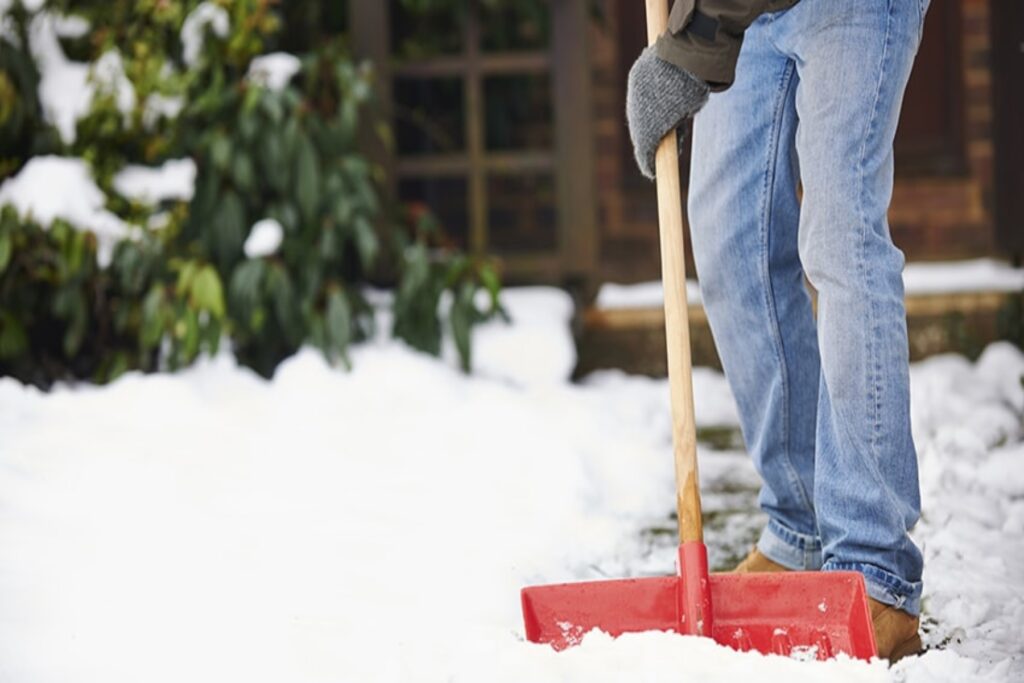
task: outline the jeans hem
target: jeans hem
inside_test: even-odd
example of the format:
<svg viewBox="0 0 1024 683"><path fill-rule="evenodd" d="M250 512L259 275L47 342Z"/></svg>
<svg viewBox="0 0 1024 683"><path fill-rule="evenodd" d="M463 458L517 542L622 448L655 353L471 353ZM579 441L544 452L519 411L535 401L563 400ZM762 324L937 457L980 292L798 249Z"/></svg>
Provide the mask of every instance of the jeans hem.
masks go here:
<svg viewBox="0 0 1024 683"><path fill-rule="evenodd" d="M790 569L802 571L812 571L820 569L822 565L822 545L820 540L815 536L800 533L792 530L772 519L764 529L757 544L758 550L769 559Z"/></svg>
<svg viewBox="0 0 1024 683"><path fill-rule="evenodd" d="M857 571L864 576L867 592L870 597L884 604L892 606L913 616L920 616L921 607L922 581L909 582L891 573L870 564L854 562L842 562L830 561L821 568L825 571Z"/></svg>

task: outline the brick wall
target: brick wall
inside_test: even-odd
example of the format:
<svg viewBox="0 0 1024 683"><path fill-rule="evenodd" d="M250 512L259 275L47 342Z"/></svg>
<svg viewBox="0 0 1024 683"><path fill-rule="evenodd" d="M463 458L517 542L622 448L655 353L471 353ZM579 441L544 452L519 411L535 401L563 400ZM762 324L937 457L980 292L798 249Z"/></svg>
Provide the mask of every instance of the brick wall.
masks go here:
<svg viewBox="0 0 1024 683"><path fill-rule="evenodd" d="M904 123L908 117L933 115L929 98L949 102L941 111L951 132L937 131L933 136L949 147L946 156L922 154L909 171L901 161L912 154L897 146L899 170L890 215L894 239L911 260L928 260L993 254L993 149L989 19L989 0L933 0L926 39L935 44L919 58L919 81L908 94L927 106L909 106ZM593 85L593 108L595 139L595 172L598 202L599 281L635 281L658 278L656 207L653 186L640 178L628 156L628 137L624 122L624 72L643 39L642 4L631 0L604 0L604 19L591 27L590 43Z"/></svg>
<svg viewBox="0 0 1024 683"><path fill-rule="evenodd" d="M959 47L959 82L953 90L961 122L963 166L956 174L945 177L897 178L890 216L894 239L906 252L909 258L922 260L967 257L988 254L994 252L993 201L993 111L991 87L989 0L955 0L956 31L961 44L949 48L955 55ZM937 4L932 11L942 9Z"/></svg>
<svg viewBox="0 0 1024 683"><path fill-rule="evenodd" d="M598 280L621 281L652 279L658 275L657 225L656 195L652 184L642 179L628 155L628 133L625 126L624 110L625 95L624 72L628 65L630 55L635 55L646 34L633 11L634 22L627 27L622 26L625 9L619 4L631 0L604 0L604 20L592 26L590 38L595 145L595 171L598 202ZM624 34L633 38L633 45L623 45L619 37ZM636 3L640 9L642 19L642 3Z"/></svg>

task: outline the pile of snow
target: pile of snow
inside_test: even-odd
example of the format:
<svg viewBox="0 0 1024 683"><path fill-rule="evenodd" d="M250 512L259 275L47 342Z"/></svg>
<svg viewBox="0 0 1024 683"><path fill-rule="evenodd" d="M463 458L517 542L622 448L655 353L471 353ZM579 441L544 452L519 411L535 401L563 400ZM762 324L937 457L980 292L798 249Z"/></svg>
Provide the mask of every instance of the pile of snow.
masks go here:
<svg viewBox="0 0 1024 683"><path fill-rule="evenodd" d="M473 338L473 368L478 375L522 386L538 386L563 384L571 378L577 360L575 342L570 329L575 307L568 296L552 297L552 289L543 287L524 287L513 290L511 296L503 295L503 305L511 321L511 326L497 319L475 330ZM448 357L453 358L455 350L451 349Z"/></svg>
<svg viewBox="0 0 1024 683"><path fill-rule="evenodd" d="M33 17L29 32L30 48L41 76L38 93L45 117L55 126L65 143L70 144L75 141L77 120L87 114L97 91L113 93L118 108L126 117L136 104L136 92L124 72L122 58L116 49L107 50L93 65L68 60L57 39L61 32L73 32L81 28L81 23L46 12L42 12Z"/></svg>
<svg viewBox="0 0 1024 683"><path fill-rule="evenodd" d="M991 259L970 260L946 262L916 262L907 264L903 274L906 296L944 294L990 292L1024 292L1024 268L1015 268L1004 262ZM660 308L663 304L663 289L660 281L625 284L607 283L601 286L594 305L597 309L606 310L630 308ZM702 303L698 283L694 280L687 280L687 299L692 306Z"/></svg>
<svg viewBox="0 0 1024 683"><path fill-rule="evenodd" d="M175 160L168 160L158 168L136 165L127 165L114 176L113 181L114 188L125 197L147 204L156 205L165 200L175 200L190 201L193 196L197 171L195 162L190 158Z"/></svg>
<svg viewBox="0 0 1024 683"><path fill-rule="evenodd" d="M40 10L45 1L46 0L0 0L0 16L5 15L14 4L15 2L19 2L28 12L36 12Z"/></svg>
<svg viewBox="0 0 1024 683"><path fill-rule="evenodd" d="M279 91L284 89L301 68L301 61L293 54L282 52L275 52L256 57L250 63L246 78L252 83L275 91Z"/></svg>
<svg viewBox="0 0 1024 683"><path fill-rule="evenodd" d="M69 145L75 142L77 122L89 112L96 93L111 93L121 114L128 117L136 106L137 97L134 87L125 73L122 55L116 48L108 50L92 64L74 61L66 57L58 38L80 38L89 31L90 23L79 15L60 15L50 11L41 11L43 3L38 0L26 1L22 3L33 16L29 28L29 49L41 74L38 93L45 119L54 125L63 141ZM160 117L175 118L184 105L181 98L152 93L143 104L143 119L146 127L152 127ZM19 39L6 16L11 0L3 0L0 4L0 35L17 44ZM216 30L222 24L215 17L210 20ZM210 12L199 12L200 20ZM166 64L168 75L171 68Z"/></svg>
<svg viewBox="0 0 1024 683"><path fill-rule="evenodd" d="M148 129L152 129L162 117L171 120L177 117L184 107L184 98L177 96L169 96L158 93L151 93L146 101L143 113L143 125Z"/></svg>
<svg viewBox="0 0 1024 683"><path fill-rule="evenodd" d="M926 644L945 647L971 662L959 662L940 675L951 660L931 653L926 657L939 659L933 675L939 680L1015 680L1024 680L1024 652L1020 632L1024 619L1024 353L1006 342L990 345L974 365L959 356L947 355L929 359L912 367L912 397L914 436L919 453L924 516L913 534L925 552Z"/></svg>
<svg viewBox="0 0 1024 683"><path fill-rule="evenodd" d="M903 277L907 294L919 295L982 292L1024 292L1024 268L1015 268L1004 262L991 259L976 259L952 262L918 262L906 264Z"/></svg>
<svg viewBox="0 0 1024 683"><path fill-rule="evenodd" d="M227 36L230 26L230 18L226 10L222 7L209 2L201 2L186 18L183 23L180 36L183 49L183 60L187 66L195 66L198 62L203 49L205 33L207 29L211 30L216 37L223 38Z"/></svg>
<svg viewBox="0 0 1024 683"><path fill-rule="evenodd" d="M31 23L29 36L31 50L41 77L38 89L39 98L45 118L55 126L65 143L70 144L75 141L77 120L88 112L94 93L88 82L88 65L67 59L59 45L54 16L44 13L36 16Z"/></svg>
<svg viewBox="0 0 1024 683"><path fill-rule="evenodd" d="M636 561L636 537L652 519L663 519L674 504L666 382L607 372L579 386L555 379L554 370L536 383L485 374L470 376L392 341L379 341L354 349L352 372L331 369L318 353L306 349L282 365L272 381L264 381L222 356L175 375L129 375L107 387L63 386L46 395L5 378L0 383L0 671L12 683L58 681L434 681L734 681L755 676L764 683L810 681L1020 680L1022 644L1011 635L1021 618L1020 531L1024 516L1020 422L1022 396L1009 378L1024 368L1024 354L1003 344L991 348L976 366L953 357L914 367L914 427L921 446L926 515L917 534L929 558L926 605L937 617L928 642L946 646L890 670L881 662L808 662L736 652L699 639L649 632L613 640L597 632L565 654L523 642L518 591L523 584L600 577L603 567L617 564L626 575L645 571ZM494 372L568 351L542 345L543 332L560 339L571 304L560 291L507 291L506 302L518 323L489 327L480 358ZM705 370L696 376L700 423L735 423L735 411L722 376Z"/></svg>
<svg viewBox="0 0 1024 683"><path fill-rule="evenodd" d="M278 249L283 239L284 229L277 220L272 218L264 218L253 225L243 246L243 250L247 258L253 259L273 255Z"/></svg>
<svg viewBox="0 0 1024 683"><path fill-rule="evenodd" d="M110 263L115 243L131 235L132 227L105 208L105 197L92 178L86 162L80 159L54 156L39 156L31 158L18 174L0 185L0 206L11 204L23 219L33 219L45 228L55 219L63 219L77 229L90 230L96 234L98 244L97 259L102 267Z"/></svg>
<svg viewBox="0 0 1024 683"><path fill-rule="evenodd" d="M664 290L661 280L631 284L604 283L600 288L594 306L599 309L604 310L643 308L661 308L664 304ZM698 282L694 280L686 280L687 300L690 305L700 305L702 300Z"/></svg>

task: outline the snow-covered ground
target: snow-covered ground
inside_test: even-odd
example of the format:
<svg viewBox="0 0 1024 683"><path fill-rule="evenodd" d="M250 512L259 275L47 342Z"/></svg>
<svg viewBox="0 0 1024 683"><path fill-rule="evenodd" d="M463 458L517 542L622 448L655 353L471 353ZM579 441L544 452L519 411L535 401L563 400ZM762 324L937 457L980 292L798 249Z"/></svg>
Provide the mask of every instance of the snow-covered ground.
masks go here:
<svg viewBox="0 0 1024 683"><path fill-rule="evenodd" d="M109 387L62 386L48 394L0 379L0 679L6 683L181 681L468 681L734 681L743 676L763 681L1018 681L1024 677L1024 401L1024 353L1004 343L991 346L976 364L947 355L913 367L913 424L921 457L924 515L916 533L926 555L926 642L934 650L892 668L847 660L818 663L734 652L704 640L653 632L613 640L594 633L581 646L561 654L523 641L517 592L524 583L672 572L672 474L666 383L607 371L574 385L567 381L573 362L568 299L555 290L531 289L505 295L516 324L491 326L478 335L479 374L470 376L388 340L365 345L353 352L354 371L330 368L315 351L302 351L265 382L223 356L176 375L126 376ZM736 411L722 376L702 369L694 377L712 563L723 567L745 551L763 519L753 506L758 480L735 438Z"/></svg>

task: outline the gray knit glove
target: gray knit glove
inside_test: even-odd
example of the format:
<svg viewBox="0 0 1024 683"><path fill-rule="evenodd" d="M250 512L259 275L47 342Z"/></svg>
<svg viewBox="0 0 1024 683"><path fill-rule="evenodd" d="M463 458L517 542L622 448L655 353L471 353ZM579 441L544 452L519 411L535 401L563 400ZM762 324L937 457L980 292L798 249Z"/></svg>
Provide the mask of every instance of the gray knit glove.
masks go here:
<svg viewBox="0 0 1024 683"><path fill-rule="evenodd" d="M653 47L648 47L641 53L629 72L626 105L627 120L637 162L642 174L651 179L655 178L655 153L660 142L667 134L701 109L707 100L709 89L705 83L690 73L656 56Z"/></svg>

